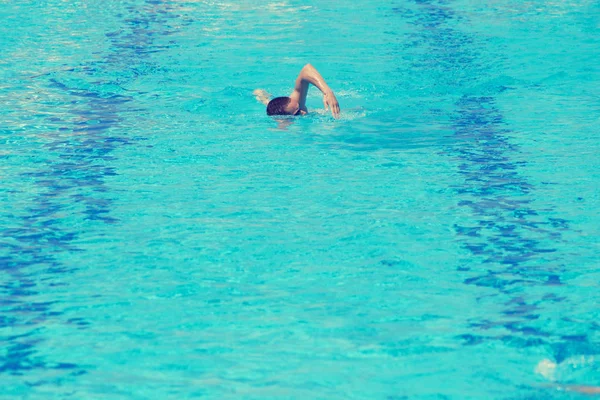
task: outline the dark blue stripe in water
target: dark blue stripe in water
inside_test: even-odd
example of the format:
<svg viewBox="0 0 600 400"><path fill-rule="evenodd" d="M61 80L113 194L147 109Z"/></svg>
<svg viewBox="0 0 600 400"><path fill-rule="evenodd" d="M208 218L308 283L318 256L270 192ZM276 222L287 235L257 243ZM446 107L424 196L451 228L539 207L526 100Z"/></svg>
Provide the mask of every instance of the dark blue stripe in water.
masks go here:
<svg viewBox="0 0 600 400"><path fill-rule="evenodd" d="M51 302L40 303L31 301L38 293L37 275L30 274L27 268L36 265L36 274L41 273L39 266L44 266L44 273L56 278L46 278L44 285L51 286L65 285L60 277L74 272L74 266L57 261L59 255L82 250L73 245L78 236L77 228L68 228L61 220L66 204L78 204L84 210L70 217L110 224L119 223L111 214L111 200L103 195L109 191L103 179L119 174L109 163L115 159L110 155L117 147L134 143L132 139L116 129L123 120L119 113L132 109L133 98L100 90L101 82L96 82L99 88L79 89L61 81L62 76L82 73L89 77L99 72L117 70L124 76L133 79L141 73L134 66L145 63L148 53L167 50L168 46L154 46L154 37L171 33L167 28L167 19L179 17L171 12L169 6L162 2L147 1L145 5L130 6L118 33L106 33L112 47L104 58L62 71L50 78L42 74L37 79L47 79L47 87L71 98L67 103L74 106L69 110L74 118L49 117L48 122L55 126L65 120L74 120L78 122L66 122L56 129L62 134L39 150L41 157L53 156L36 171L23 174L24 179L35 181L37 195L27 210L28 215L21 217L21 226L3 230L2 237L9 239L10 245L4 245L9 255L0 258L0 268L12 277L1 289L6 294L1 303L7 311L0 319L0 326L17 328L28 333L5 338L5 352L0 359L0 373L23 375L34 369L68 370L70 375L79 375L85 372L75 362L50 361L39 355L36 346L45 339L39 328L51 320L60 321L61 313L52 309L57 305ZM83 317L61 322L77 329L86 329L90 324ZM91 188L84 192L74 190L81 187ZM73 132L72 136L65 140L65 132ZM145 73L151 73L153 69L146 69Z"/></svg>
<svg viewBox="0 0 600 400"><path fill-rule="evenodd" d="M455 231L465 247L488 269L486 273L479 273L465 279L464 284L495 288L506 299L502 318L495 322L491 314L488 320L472 321L471 327L485 331L495 326L502 327L512 333L495 336L466 333L460 336L468 346L492 340L500 340L507 344L519 347L544 345L553 350L558 361L570 355L598 352L598 348L584 336L562 337L563 343L548 339L553 334L533 326L531 322L539 318L538 306L545 303L551 308L553 302L564 300L552 292L552 288L561 285L562 264L557 249L543 243L552 243L561 239L562 232L569 229L569 220L560 218L544 218L542 213L531 206L537 188L518 173L525 164L511 160L520 150L511 141L509 136L516 133L509 130L502 114L495 104L495 95L463 95L455 105L455 114L450 127L460 141L445 153L456 161L459 173L464 177L464 185L455 188L459 206L469 208L474 219L468 224L456 224ZM452 22L465 19L452 9L452 1L434 0L415 0L412 7L397 6L392 10L417 28L417 33L409 39L410 46L423 47L425 55L415 61L415 70L420 70L425 63L443 82L436 83L458 94L474 79L484 79L490 69L476 49L477 38L455 30ZM533 286L548 288L543 295L527 296L527 288ZM467 274L470 268L467 264L458 268L457 273ZM507 87L497 87L497 94L505 91ZM523 288L516 295L515 288ZM506 323L507 316L513 319Z"/></svg>

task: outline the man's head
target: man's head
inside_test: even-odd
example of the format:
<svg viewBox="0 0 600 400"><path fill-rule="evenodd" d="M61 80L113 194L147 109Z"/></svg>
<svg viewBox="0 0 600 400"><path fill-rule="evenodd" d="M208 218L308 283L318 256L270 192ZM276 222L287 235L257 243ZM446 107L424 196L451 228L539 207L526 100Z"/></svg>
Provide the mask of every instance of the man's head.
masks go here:
<svg viewBox="0 0 600 400"><path fill-rule="evenodd" d="M277 97L270 101L267 106L267 115L299 115L300 111L299 106L295 100L293 103L291 97Z"/></svg>

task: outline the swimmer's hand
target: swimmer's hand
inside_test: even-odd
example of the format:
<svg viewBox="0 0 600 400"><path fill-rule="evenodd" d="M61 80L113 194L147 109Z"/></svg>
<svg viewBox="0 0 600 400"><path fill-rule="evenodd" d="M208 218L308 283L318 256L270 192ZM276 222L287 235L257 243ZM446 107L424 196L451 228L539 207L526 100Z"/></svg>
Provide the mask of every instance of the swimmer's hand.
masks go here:
<svg viewBox="0 0 600 400"><path fill-rule="evenodd" d="M268 105L271 96L265 90L261 89L257 89L253 91L253 94L257 100L265 105Z"/></svg>
<svg viewBox="0 0 600 400"><path fill-rule="evenodd" d="M326 112L329 108L334 118L339 118L340 111L339 104L333 92L334 91L329 90L324 92L323 101Z"/></svg>
<svg viewBox="0 0 600 400"><path fill-rule="evenodd" d="M334 118L338 118L340 110L338 102L335 96L319 72L310 64L306 64L302 69L296 80L294 89L289 97L293 102L298 104L300 110L306 111L305 103L310 83L315 86L323 93L323 101L326 112L329 107Z"/></svg>

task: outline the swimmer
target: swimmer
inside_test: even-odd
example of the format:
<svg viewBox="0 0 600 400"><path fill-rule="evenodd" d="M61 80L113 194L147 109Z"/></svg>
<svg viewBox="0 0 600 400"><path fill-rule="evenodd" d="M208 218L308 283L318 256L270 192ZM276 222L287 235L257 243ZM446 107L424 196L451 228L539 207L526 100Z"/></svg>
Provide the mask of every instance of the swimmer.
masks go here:
<svg viewBox="0 0 600 400"><path fill-rule="evenodd" d="M296 80L294 89L289 97L278 97L270 100L270 95L265 91L259 88L253 92L257 100L267 106L267 115L306 115L308 112L305 103L310 83L314 85L323 93L323 101L325 110L330 109L334 118L339 118L340 110L338 102L334 94L318 71L311 64L306 64L302 69Z"/></svg>
<svg viewBox="0 0 600 400"><path fill-rule="evenodd" d="M575 356L567 359L560 363L556 363L548 359L544 359L538 363L535 369L536 373L555 383L549 386L562 391L572 392L590 395L600 395L600 386L569 384L563 384L556 382L559 377L560 370L575 370L584 369L585 367L592 368L597 362L597 358L588 356Z"/></svg>

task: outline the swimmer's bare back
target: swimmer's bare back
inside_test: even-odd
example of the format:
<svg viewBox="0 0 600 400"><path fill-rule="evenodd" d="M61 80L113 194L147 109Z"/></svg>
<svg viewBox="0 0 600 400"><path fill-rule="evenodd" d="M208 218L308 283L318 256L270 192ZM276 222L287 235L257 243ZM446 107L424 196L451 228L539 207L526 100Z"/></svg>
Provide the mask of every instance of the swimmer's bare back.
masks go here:
<svg viewBox="0 0 600 400"><path fill-rule="evenodd" d="M267 105L267 115L305 115L308 111L305 104L310 83L317 87L323 94L323 101L325 110L330 110L334 118L339 118L340 110L339 104L333 92L318 71L311 64L306 64L302 69L296 80L294 89L289 97L279 97L271 100L269 94L265 91L257 88L253 93L259 102Z"/></svg>

